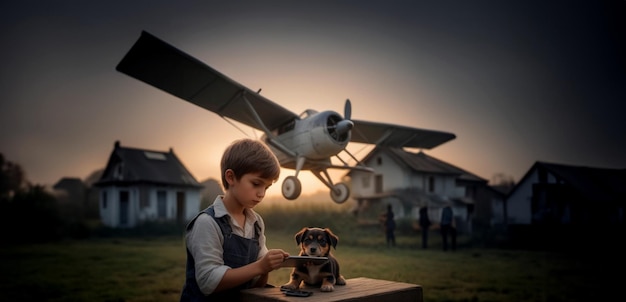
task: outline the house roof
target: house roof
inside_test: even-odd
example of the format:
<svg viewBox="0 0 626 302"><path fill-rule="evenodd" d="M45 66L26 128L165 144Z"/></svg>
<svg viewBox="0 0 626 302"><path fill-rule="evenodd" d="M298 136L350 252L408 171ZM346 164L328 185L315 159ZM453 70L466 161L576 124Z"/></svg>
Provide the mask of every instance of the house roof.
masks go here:
<svg viewBox="0 0 626 302"><path fill-rule="evenodd" d="M74 188L83 188L86 186L80 178L70 177L65 177L61 179L54 185L53 184L53 189L61 190L65 189Z"/></svg>
<svg viewBox="0 0 626 302"><path fill-rule="evenodd" d="M476 175L450 164L426 154L422 150L416 153L407 151L401 148L383 147L377 147L368 154L361 162L366 162L379 152L384 152L397 161L402 164L417 172L438 174L455 175L458 180L475 181L482 182L486 182L488 181Z"/></svg>
<svg viewBox="0 0 626 302"><path fill-rule="evenodd" d="M525 175L519 183L517 187L511 191L510 195L537 169L541 168L545 169L561 181L569 185L578 191L590 200L626 200L626 169L614 169L567 165L537 161Z"/></svg>
<svg viewBox="0 0 626 302"><path fill-rule="evenodd" d="M156 151L126 147L122 147L117 140L114 149L111 154L105 170L100 179L95 185L99 186L111 184L146 183L164 185L188 186L195 187L203 187L198 182L186 168L170 148L169 152Z"/></svg>

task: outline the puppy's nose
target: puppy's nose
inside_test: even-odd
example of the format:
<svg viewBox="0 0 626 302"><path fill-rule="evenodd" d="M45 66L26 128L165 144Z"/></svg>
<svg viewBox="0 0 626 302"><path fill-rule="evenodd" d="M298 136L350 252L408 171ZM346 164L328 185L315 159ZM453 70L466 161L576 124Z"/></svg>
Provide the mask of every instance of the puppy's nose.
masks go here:
<svg viewBox="0 0 626 302"><path fill-rule="evenodd" d="M310 248L311 253L315 253L316 252L316 248Z"/></svg>

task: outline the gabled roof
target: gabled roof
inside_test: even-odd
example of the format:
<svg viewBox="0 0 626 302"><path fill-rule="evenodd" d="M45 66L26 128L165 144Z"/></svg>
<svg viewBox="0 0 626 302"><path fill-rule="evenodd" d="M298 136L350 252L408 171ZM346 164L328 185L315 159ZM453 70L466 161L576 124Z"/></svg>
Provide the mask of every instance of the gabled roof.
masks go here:
<svg viewBox="0 0 626 302"><path fill-rule="evenodd" d="M582 194L588 199L593 200L621 200L623 203L626 198L626 169L616 169L600 168L559 164L537 161L525 175L515 188L509 195L516 191L519 186L537 169L543 168L553 175L561 181L567 184Z"/></svg>
<svg viewBox="0 0 626 302"><path fill-rule="evenodd" d="M163 185L202 187L198 182L185 167L171 149L167 152L140 149L124 147L120 146L119 141L116 141L114 150L111 154L105 170L100 179L95 185L100 186L111 184L130 184L143 183Z"/></svg>
<svg viewBox="0 0 626 302"><path fill-rule="evenodd" d="M405 165L414 171L423 173L427 173L458 176L456 179L470 181L487 182L487 180L448 163L428 155L421 151L416 153L407 151L401 148L383 147L376 147L361 161L365 163L369 161L374 156L380 152L383 152L387 154L401 165Z"/></svg>

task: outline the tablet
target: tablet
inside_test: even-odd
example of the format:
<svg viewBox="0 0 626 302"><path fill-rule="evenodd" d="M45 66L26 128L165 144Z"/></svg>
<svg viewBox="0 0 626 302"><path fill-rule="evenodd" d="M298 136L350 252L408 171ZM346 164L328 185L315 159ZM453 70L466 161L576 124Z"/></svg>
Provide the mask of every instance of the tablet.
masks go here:
<svg viewBox="0 0 626 302"><path fill-rule="evenodd" d="M328 261L328 257L322 257L302 256L288 256L281 265L281 267L293 267L305 264L309 262L310 262L314 265L319 265L323 264Z"/></svg>

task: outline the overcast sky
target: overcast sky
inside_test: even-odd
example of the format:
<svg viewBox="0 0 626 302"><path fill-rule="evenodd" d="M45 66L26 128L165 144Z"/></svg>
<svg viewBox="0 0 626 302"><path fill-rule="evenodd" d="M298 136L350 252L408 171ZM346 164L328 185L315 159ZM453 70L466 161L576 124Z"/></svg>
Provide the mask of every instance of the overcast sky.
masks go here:
<svg viewBox="0 0 626 302"><path fill-rule="evenodd" d="M126 147L175 152L198 181L219 177L219 156L230 141L247 136L213 113L172 96L116 71L115 67L144 29L253 90L261 88L264 96L298 114L306 109L343 111L344 99L351 98L353 118L456 133L456 139L424 152L489 180L499 172L519 180L535 161L610 168L626 168L626 123L624 117L626 86L625 2L571 1L401 1L316 1L305 4L295 1L173 1L78 1L5 1L0 5L1 69L0 88L0 151L6 159L22 165L32 183L52 185L64 176L86 178L92 171L104 167L117 139ZM319 182L308 172L301 173L304 194L321 189ZM284 170L281 179L295 171ZM357 153L361 159L368 151Z"/></svg>

